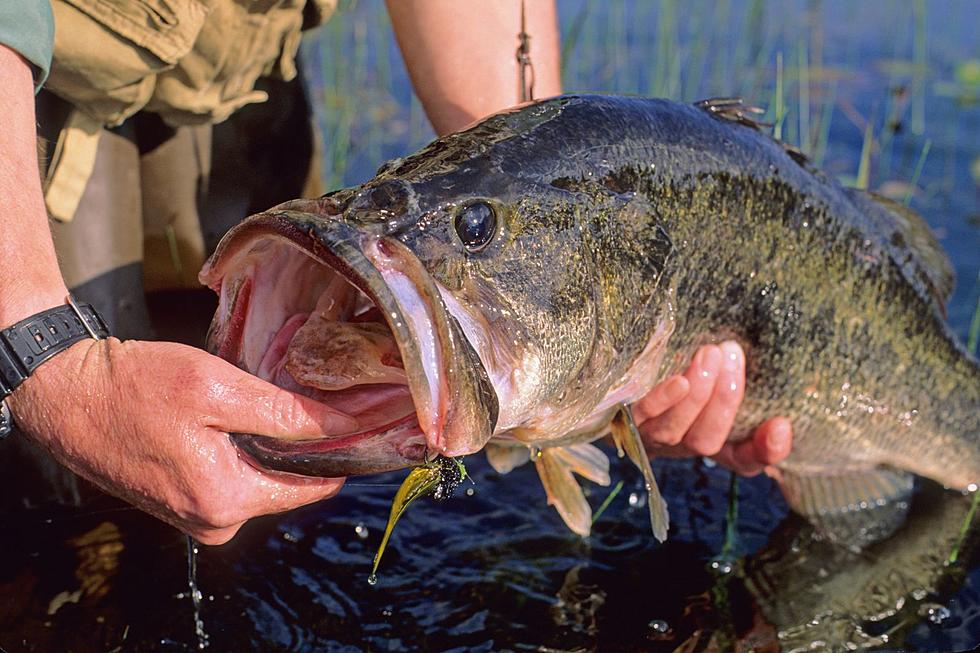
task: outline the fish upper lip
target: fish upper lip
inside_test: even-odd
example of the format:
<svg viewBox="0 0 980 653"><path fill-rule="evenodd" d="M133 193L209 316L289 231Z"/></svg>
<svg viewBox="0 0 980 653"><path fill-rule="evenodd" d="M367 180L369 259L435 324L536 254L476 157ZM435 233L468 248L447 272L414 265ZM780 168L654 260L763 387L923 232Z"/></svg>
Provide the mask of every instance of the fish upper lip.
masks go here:
<svg viewBox="0 0 980 653"><path fill-rule="evenodd" d="M405 303L401 314L408 318L413 336L419 342L431 340L426 349L437 360L417 359L422 365L432 363L425 371L427 386L433 397L428 422L423 425L430 449L446 456L466 455L481 449L493 434L499 413L498 398L483 363L464 333L458 321L447 308L438 286L416 256L396 238L371 236L364 244L364 253L391 289L397 304ZM417 307L425 316L419 320Z"/></svg>
<svg viewBox="0 0 980 653"><path fill-rule="evenodd" d="M370 298L381 312L395 339L403 360L418 421L429 450L449 455L469 454L448 442L445 431L458 390L451 387L453 379L460 376L451 369L460 366L460 350L470 346L461 340L461 332L453 334L453 319L447 313L434 283L414 255L398 241L357 229L339 218L325 218L301 211L279 210L253 216L230 231L200 272L200 280L219 293L232 261L263 237L274 237L290 243L318 263L334 270ZM235 311L233 305L220 307L209 335L209 349L226 354L238 352L240 344L230 341L243 335L228 318ZM419 301L403 308L404 298L390 286L384 273L404 275ZM488 431L480 436L478 446L463 444L462 449L478 449L491 435L496 416L496 398L494 394L493 408ZM284 443L266 443L264 454L290 447ZM419 459L406 460L400 466L421 463L425 450L411 453ZM422 337L430 338L427 352L422 347ZM424 316L405 314L422 308ZM484 387L478 394L487 394ZM481 365L479 372L486 377Z"/></svg>

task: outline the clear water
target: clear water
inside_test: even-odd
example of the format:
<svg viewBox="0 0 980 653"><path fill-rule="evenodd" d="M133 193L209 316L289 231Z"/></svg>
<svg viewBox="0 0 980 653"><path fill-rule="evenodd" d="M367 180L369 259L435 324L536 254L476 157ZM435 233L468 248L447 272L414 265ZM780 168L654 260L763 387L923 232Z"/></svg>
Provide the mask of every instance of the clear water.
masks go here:
<svg viewBox="0 0 980 653"><path fill-rule="evenodd" d="M78 512L37 513L4 522L0 532L0 647L9 651L166 651L198 649L202 621L210 651L547 651L842 650L845 644L889 650L966 651L980 643L980 563L970 536L955 567L944 565L968 509L968 500L927 488L916 497L910 523L892 539L859 556L819 541L788 513L777 489L766 478L740 480L736 538L725 544L730 475L699 461L655 462L661 488L670 503L673 526L668 543L658 546L649 535L642 480L628 464L614 460L612 477L625 483L585 540L570 534L546 502L533 469L526 467L500 478L477 456L465 461L474 481L447 503L420 502L402 517L374 586L366 580L401 473L353 480L334 500L285 515L254 520L226 547L201 547L196 563L199 610L189 598L186 538L144 514L107 501ZM568 90L641 93L687 99L738 94L774 113L778 58L782 58L783 137L804 147L833 174L856 177L868 120L874 137L868 169L869 187L903 198L928 138L931 146L912 198L951 254L960 280L949 310L950 323L965 340L980 288L980 169L980 125L979 88L956 80L966 60L980 58L974 2L860 3L836 2L561 2L563 31L571 42L564 81ZM333 110L319 115L326 140L324 172L334 186L364 181L383 159L412 151L430 136L409 88L379 2L359 2L306 43L307 70L317 102ZM599 506L609 490L594 487L590 501Z"/></svg>

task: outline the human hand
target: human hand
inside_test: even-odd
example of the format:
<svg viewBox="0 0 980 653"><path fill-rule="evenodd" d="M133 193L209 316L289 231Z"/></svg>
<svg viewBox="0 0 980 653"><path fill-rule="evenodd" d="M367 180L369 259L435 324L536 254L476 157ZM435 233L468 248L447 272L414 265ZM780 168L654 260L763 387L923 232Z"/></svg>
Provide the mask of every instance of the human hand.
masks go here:
<svg viewBox="0 0 980 653"><path fill-rule="evenodd" d="M57 460L105 490L162 519L207 545L227 542L250 517L284 511L335 495L344 479L315 479L259 472L240 457L227 432L243 432L290 438L307 438L355 430L357 421L316 401L286 391L242 371L227 362L198 349L172 343L85 339L43 364L8 399L19 429L50 451Z"/></svg>
<svg viewBox="0 0 980 653"><path fill-rule="evenodd" d="M735 443L726 442L744 394L745 382L745 357L741 347L732 340L716 345L705 345L698 350L684 374L672 376L659 384L634 406L634 417L650 454L654 456L686 457L691 456L710 456L726 467L746 476L753 476L786 458L790 452L792 440L792 427L788 419L779 417L768 419L756 428L751 438Z"/></svg>

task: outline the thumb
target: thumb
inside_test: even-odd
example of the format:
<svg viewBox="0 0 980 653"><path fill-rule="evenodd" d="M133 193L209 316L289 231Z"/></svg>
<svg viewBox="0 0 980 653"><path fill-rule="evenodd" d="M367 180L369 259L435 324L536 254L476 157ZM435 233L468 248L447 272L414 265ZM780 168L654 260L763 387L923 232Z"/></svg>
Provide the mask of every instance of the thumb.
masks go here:
<svg viewBox="0 0 980 653"><path fill-rule="evenodd" d="M240 432L289 439L304 439L357 432L359 422L353 417L316 400L283 389L248 373L215 356L204 354L209 360L201 372L205 375L207 412L212 418L207 425L226 432Z"/></svg>

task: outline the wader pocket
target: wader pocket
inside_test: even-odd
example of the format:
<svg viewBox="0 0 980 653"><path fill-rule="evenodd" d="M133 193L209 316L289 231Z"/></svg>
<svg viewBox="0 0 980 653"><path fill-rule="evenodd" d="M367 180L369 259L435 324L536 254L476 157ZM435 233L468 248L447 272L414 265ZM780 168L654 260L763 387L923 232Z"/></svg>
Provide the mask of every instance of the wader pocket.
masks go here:
<svg viewBox="0 0 980 653"><path fill-rule="evenodd" d="M243 105L267 100L267 94L254 88L259 77L273 76L288 80L296 76L295 59L301 38L306 0L215 0L210 4L211 12L192 51L180 61L175 69L161 73L153 96L146 109L158 113L171 125L182 125L221 122ZM327 7L322 1L310 5L321 14Z"/></svg>
<svg viewBox="0 0 980 653"><path fill-rule="evenodd" d="M153 95L158 74L174 67L193 47L208 14L208 7L200 0L52 0L55 22L55 51L51 74L46 87L97 120L109 126L118 125L145 105Z"/></svg>

